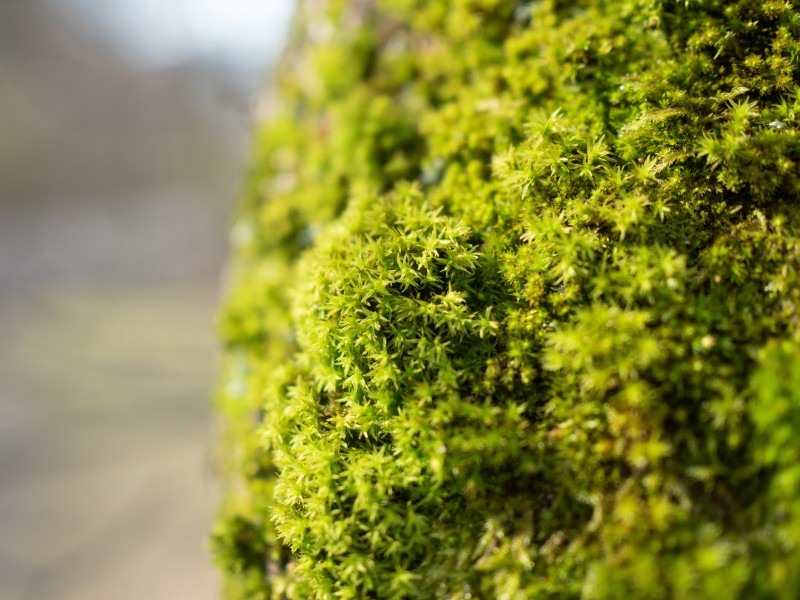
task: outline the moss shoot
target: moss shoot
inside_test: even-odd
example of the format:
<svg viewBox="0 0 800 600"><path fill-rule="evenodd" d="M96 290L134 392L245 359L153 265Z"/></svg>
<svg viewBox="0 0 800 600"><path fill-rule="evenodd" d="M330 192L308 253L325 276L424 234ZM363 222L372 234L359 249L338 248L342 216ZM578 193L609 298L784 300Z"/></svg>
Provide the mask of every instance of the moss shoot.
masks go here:
<svg viewBox="0 0 800 600"><path fill-rule="evenodd" d="M282 65L277 105L258 133L251 176L233 232L236 260L222 325L227 352L219 405L227 423L224 458L229 488L213 539L229 599L709 599L800 598L800 6L789 0L304 0L299 9L295 37Z"/></svg>

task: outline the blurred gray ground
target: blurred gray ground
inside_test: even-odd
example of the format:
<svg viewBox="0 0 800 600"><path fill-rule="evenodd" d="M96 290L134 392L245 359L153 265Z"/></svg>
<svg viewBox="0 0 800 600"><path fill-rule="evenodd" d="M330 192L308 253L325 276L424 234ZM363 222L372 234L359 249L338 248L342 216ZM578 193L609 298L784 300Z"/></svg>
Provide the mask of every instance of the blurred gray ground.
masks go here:
<svg viewBox="0 0 800 600"><path fill-rule="evenodd" d="M0 584L0 599L73 599L214 598L216 581L208 566L205 538L214 501L209 459L210 447L208 400L214 369L213 346L206 328L212 311L208 290L113 285L98 287L58 283L6 297L0 312Z"/></svg>
<svg viewBox="0 0 800 600"><path fill-rule="evenodd" d="M213 325L230 212L246 146L248 103L258 77L200 63L147 72L128 65L86 29L40 0L5 0L0 3L0 600L202 599L216 597L217 580L208 562L207 535L215 505L213 425L211 406L217 359Z"/></svg>

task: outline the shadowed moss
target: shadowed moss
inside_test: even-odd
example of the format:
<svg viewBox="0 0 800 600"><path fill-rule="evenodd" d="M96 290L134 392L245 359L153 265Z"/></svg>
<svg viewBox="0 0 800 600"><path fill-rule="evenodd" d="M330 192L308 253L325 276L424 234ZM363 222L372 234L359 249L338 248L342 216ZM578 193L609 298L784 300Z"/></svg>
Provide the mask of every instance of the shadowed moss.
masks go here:
<svg viewBox="0 0 800 600"><path fill-rule="evenodd" d="M280 105L260 130L248 191L233 232L236 257L223 326L227 349L220 407L227 419L226 466L231 485L214 538L229 598L643 598L796 598L800 592L800 441L800 331L797 326L800 303L800 13L791 1L637 0L537 1L307 0L301 5L295 40L279 78Z"/></svg>

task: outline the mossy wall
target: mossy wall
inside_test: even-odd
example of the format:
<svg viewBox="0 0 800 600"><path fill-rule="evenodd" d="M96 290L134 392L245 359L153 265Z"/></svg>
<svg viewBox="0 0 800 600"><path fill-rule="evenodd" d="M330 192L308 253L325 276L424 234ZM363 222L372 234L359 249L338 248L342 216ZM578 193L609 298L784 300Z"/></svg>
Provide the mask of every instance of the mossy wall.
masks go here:
<svg viewBox="0 0 800 600"><path fill-rule="evenodd" d="M505 0L305 0L279 79L279 103L258 134L246 196L234 228L235 264L223 325L227 347L220 405L228 424L225 442L229 492L214 538L229 598L349 599L799 598L800 580L800 7L787 0Z"/></svg>

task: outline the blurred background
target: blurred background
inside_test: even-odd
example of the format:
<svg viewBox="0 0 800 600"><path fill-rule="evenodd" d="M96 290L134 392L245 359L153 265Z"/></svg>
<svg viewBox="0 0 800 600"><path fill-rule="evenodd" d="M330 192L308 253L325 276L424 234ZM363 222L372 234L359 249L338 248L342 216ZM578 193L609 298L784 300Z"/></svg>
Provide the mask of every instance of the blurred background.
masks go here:
<svg viewBox="0 0 800 600"><path fill-rule="evenodd" d="M292 11L292 0L0 0L0 600L212 599L217 596L217 582L208 557L207 534L215 508L214 431L211 403L218 365L214 326L230 216L245 163L255 100L285 40Z"/></svg>

